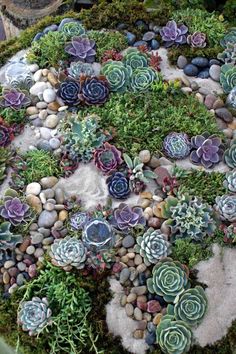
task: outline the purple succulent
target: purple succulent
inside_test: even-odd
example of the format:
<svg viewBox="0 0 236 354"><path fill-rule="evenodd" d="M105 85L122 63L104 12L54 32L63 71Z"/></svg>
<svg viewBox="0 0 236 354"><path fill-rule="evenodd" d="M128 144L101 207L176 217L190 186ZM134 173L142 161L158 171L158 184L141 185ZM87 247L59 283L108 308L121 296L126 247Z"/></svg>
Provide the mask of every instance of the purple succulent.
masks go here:
<svg viewBox="0 0 236 354"><path fill-rule="evenodd" d="M90 218L87 213L83 212L78 212L74 214L70 217L70 224L74 229L78 230L82 230L85 225L90 219Z"/></svg>
<svg viewBox="0 0 236 354"><path fill-rule="evenodd" d="M116 172L109 177L108 177L107 181L109 194L113 197L117 199L126 199L129 195L131 191L129 186L129 182L128 178L122 173L120 172Z"/></svg>
<svg viewBox="0 0 236 354"><path fill-rule="evenodd" d="M21 202L19 198L7 196L6 198L5 196L5 203L0 208L0 214L4 219L8 220L15 226L19 224L24 221L27 216L29 216L30 212L29 207L30 206L25 203Z"/></svg>
<svg viewBox="0 0 236 354"><path fill-rule="evenodd" d="M9 107L15 110L18 110L29 105L31 101L29 97L27 97L25 93L21 91L14 89L9 89L11 90L5 89L0 99L0 106L3 107Z"/></svg>
<svg viewBox="0 0 236 354"><path fill-rule="evenodd" d="M80 103L79 95L80 91L80 87L81 88L79 83L71 79L72 80L68 79L67 80L61 83L59 88L57 92L57 95L63 100L65 104L70 105L76 105Z"/></svg>
<svg viewBox="0 0 236 354"><path fill-rule="evenodd" d="M113 173L122 162L121 153L116 147L112 145L107 142L105 142L102 147L95 150L94 155L94 162L97 168L101 170L104 174L108 174Z"/></svg>
<svg viewBox="0 0 236 354"><path fill-rule="evenodd" d="M103 104L107 101L109 94L109 85L107 80L103 77L87 77L82 84L81 94L80 97L86 104L91 105L98 105Z"/></svg>
<svg viewBox="0 0 236 354"><path fill-rule="evenodd" d="M188 27L183 24L179 25L178 26L174 20L171 21L169 21L160 31L161 36L163 41L165 42L165 46L168 47L174 44L185 44L187 40L186 35L188 31Z"/></svg>
<svg viewBox="0 0 236 354"><path fill-rule="evenodd" d="M73 37L71 42L68 43L65 47L65 51L74 57L75 60L78 60L83 62L92 63L95 61L96 50L95 49L95 42L94 40L90 40L87 36L83 35L79 36L77 36Z"/></svg>
<svg viewBox="0 0 236 354"><path fill-rule="evenodd" d="M5 147L10 144L14 137L13 133L11 128L8 127L1 124L0 125L0 147Z"/></svg>
<svg viewBox="0 0 236 354"><path fill-rule="evenodd" d="M122 203L121 203L118 208L114 210L113 216L110 222L113 226L118 228L123 231L126 231L131 228L137 225L144 225L146 224L146 220L143 214L142 208L138 207L134 207L132 208L127 205L128 204Z"/></svg>
<svg viewBox="0 0 236 354"><path fill-rule="evenodd" d="M214 167L215 164L219 163L222 159L224 151L223 150L222 142L220 138L213 135L209 136L208 132L203 134L195 136L196 137L192 137L191 141L191 145L194 150L192 151L190 155L190 159L193 163L197 164L202 165L206 168L210 168Z"/></svg>
<svg viewBox="0 0 236 354"><path fill-rule="evenodd" d="M204 48L206 45L206 35L204 33L197 31L198 32L194 32L192 35L188 35L187 38L187 43L193 47L200 48Z"/></svg>

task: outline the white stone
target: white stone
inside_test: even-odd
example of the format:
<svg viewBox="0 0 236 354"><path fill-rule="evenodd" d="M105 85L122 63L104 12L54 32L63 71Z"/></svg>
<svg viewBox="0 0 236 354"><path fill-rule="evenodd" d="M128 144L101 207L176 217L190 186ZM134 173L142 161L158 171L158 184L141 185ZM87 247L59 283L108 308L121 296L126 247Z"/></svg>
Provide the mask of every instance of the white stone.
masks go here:
<svg viewBox="0 0 236 354"><path fill-rule="evenodd" d="M30 89L30 94L35 95L33 96L38 96L43 94L44 90L47 88L47 84L43 82L36 82Z"/></svg>
<svg viewBox="0 0 236 354"><path fill-rule="evenodd" d="M51 139L51 133L50 129L49 129L45 127L41 127L40 130L40 134L43 139L47 140Z"/></svg>
<svg viewBox="0 0 236 354"><path fill-rule="evenodd" d="M31 182L33 183L28 184L26 188L26 195L32 194L34 195L38 195L41 191L41 186L40 184L36 182Z"/></svg>
<svg viewBox="0 0 236 354"><path fill-rule="evenodd" d="M55 101L56 95L55 91L53 89L49 88L45 89L47 90L44 90L43 94L43 98L45 102L50 103L54 101Z"/></svg>
<svg viewBox="0 0 236 354"><path fill-rule="evenodd" d="M48 116L45 121L45 127L50 128L52 129L56 127L59 121L59 119L57 115L53 114L52 114Z"/></svg>
<svg viewBox="0 0 236 354"><path fill-rule="evenodd" d="M40 69L36 71L33 76L35 82L41 81L40 80L42 76L42 69Z"/></svg>
<svg viewBox="0 0 236 354"><path fill-rule="evenodd" d="M58 108L58 111L61 112L67 110L68 106L62 106Z"/></svg>
<svg viewBox="0 0 236 354"><path fill-rule="evenodd" d="M44 109L40 111L39 114L39 118L43 120L46 119L46 118L48 114L46 109Z"/></svg>
<svg viewBox="0 0 236 354"><path fill-rule="evenodd" d="M29 66L29 70L33 73L36 72L39 68L38 64L32 64Z"/></svg>
<svg viewBox="0 0 236 354"><path fill-rule="evenodd" d="M42 109L47 108L47 103L43 101L39 101L41 102L37 102L36 106L38 109Z"/></svg>

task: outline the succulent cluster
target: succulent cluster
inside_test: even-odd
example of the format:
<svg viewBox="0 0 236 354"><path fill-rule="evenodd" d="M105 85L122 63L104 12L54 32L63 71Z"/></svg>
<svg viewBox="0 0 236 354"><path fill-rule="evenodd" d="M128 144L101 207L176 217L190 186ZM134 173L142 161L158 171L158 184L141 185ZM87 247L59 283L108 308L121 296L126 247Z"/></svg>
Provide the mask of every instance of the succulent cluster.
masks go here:
<svg viewBox="0 0 236 354"><path fill-rule="evenodd" d="M14 138L14 136L12 128L5 124L1 124L1 120L0 122L0 148L4 148L9 145Z"/></svg>
<svg viewBox="0 0 236 354"><path fill-rule="evenodd" d="M194 33L187 36L187 42L191 47L196 48L202 48L206 47L206 35L203 33L198 31L194 32Z"/></svg>
<svg viewBox="0 0 236 354"><path fill-rule="evenodd" d="M59 26L58 31L64 34L67 39L69 39L73 37L83 35L85 34L85 30L81 23L80 22L75 20L71 20L70 22L63 23L61 24L63 25Z"/></svg>
<svg viewBox="0 0 236 354"><path fill-rule="evenodd" d="M108 60L103 66L101 72L101 74L105 75L108 82L109 82L110 88L111 91L116 92L122 93L126 90L130 83L131 70L130 67L125 66L123 62L119 61L114 61Z"/></svg>
<svg viewBox="0 0 236 354"><path fill-rule="evenodd" d="M227 165L231 168L235 168L236 166L236 140L233 140L230 145L230 147L226 150L224 155L224 159Z"/></svg>
<svg viewBox="0 0 236 354"><path fill-rule="evenodd" d="M221 66L220 81L222 87L225 93L230 93L230 92L236 85L236 66L235 66L231 63L229 64L225 64Z"/></svg>
<svg viewBox="0 0 236 354"><path fill-rule="evenodd" d="M5 108L9 107L15 110L18 110L22 108L22 107L26 107L30 105L31 101L30 99L25 92L19 90L12 88L14 89L5 89L0 97L0 106Z"/></svg>
<svg viewBox="0 0 236 354"><path fill-rule="evenodd" d="M21 200L17 197L7 196L6 195L4 199L4 203L0 208L0 216L4 218L5 220L9 220L10 223L15 226L25 221L30 214L30 210L29 206L25 203L21 202Z"/></svg>
<svg viewBox="0 0 236 354"><path fill-rule="evenodd" d="M179 45L180 44L185 44L187 41L187 37L188 27L182 24L181 25L177 25L177 23L173 20L167 23L160 31L161 36L163 41L165 42L165 47L169 47L175 44Z"/></svg>
<svg viewBox="0 0 236 354"><path fill-rule="evenodd" d="M123 62L125 66L130 68L133 70L141 68L148 67L148 58L147 54L141 52L136 48L129 48L126 52L124 56Z"/></svg>
<svg viewBox="0 0 236 354"><path fill-rule="evenodd" d="M118 208L114 209L113 215L111 219L108 221L116 228L117 228L122 231L127 231L131 228L135 227L137 225L145 225L146 223L146 219L144 218L142 208L138 207L130 207L126 204L124 203L120 203Z"/></svg>
<svg viewBox="0 0 236 354"><path fill-rule="evenodd" d="M67 79L67 80L61 83L59 88L57 92L58 97L60 97L66 105L76 105L80 103L79 95L81 88L81 87L80 83L76 81L71 79Z"/></svg>
<svg viewBox="0 0 236 354"><path fill-rule="evenodd" d="M87 213L85 212L80 212L80 211L70 216L70 225L71 225L73 229L78 230L82 230L85 225L89 220L90 219Z"/></svg>
<svg viewBox="0 0 236 354"><path fill-rule="evenodd" d="M157 78L156 72L153 68L149 67L143 67L133 70L133 71L130 82L130 87L132 91L136 92L140 91L144 91L148 89L151 85Z"/></svg>
<svg viewBox="0 0 236 354"><path fill-rule="evenodd" d="M220 44L223 48L226 48L228 43L235 43L236 41L236 29L234 28L233 28L221 39Z"/></svg>
<svg viewBox="0 0 236 354"><path fill-rule="evenodd" d="M107 100L109 96L110 89L109 88L109 84L105 77L100 76L98 77L87 77L83 82L81 88L81 92L80 97L83 102L88 105L99 105L104 104Z"/></svg>
<svg viewBox="0 0 236 354"><path fill-rule="evenodd" d="M189 155L190 154L191 146L190 142L187 135L184 133L177 133L173 132L173 133L168 134L165 138L163 142L163 149L166 155L171 158L176 159L183 159Z"/></svg>
<svg viewBox="0 0 236 354"><path fill-rule="evenodd" d="M118 167L123 161L121 157L121 151L118 150L115 146L110 144L106 141L101 147L96 149L93 156L94 158L94 162L97 168L101 170L105 175L110 174L116 171Z"/></svg>
<svg viewBox="0 0 236 354"><path fill-rule="evenodd" d="M223 220L231 222L235 222L236 220L236 195L222 195L224 196L220 196L216 197L216 201L215 208L218 213L220 218Z"/></svg>
<svg viewBox="0 0 236 354"><path fill-rule="evenodd" d="M95 43L94 41L89 39L86 35L83 35L79 36L74 36L71 41L65 47L65 51L72 56L74 60L90 63L93 63L95 60L96 51L95 48Z"/></svg>

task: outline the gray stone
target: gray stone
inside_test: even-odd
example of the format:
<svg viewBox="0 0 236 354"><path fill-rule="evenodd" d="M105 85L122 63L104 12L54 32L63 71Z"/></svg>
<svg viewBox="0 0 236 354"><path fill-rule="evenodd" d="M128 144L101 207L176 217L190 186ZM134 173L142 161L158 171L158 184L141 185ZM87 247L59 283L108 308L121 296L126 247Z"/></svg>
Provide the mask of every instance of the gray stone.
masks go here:
<svg viewBox="0 0 236 354"><path fill-rule="evenodd" d="M44 124L45 126L45 127L53 129L56 127L59 121L59 119L57 115L55 114L51 114L48 116L47 117Z"/></svg>
<svg viewBox="0 0 236 354"><path fill-rule="evenodd" d="M123 284L129 279L130 274L130 270L127 268L123 268L120 274L120 283Z"/></svg>
<svg viewBox="0 0 236 354"><path fill-rule="evenodd" d="M197 76L199 71L198 67L192 64L188 64L184 67L184 71L185 75L190 76Z"/></svg>
<svg viewBox="0 0 236 354"><path fill-rule="evenodd" d="M41 102L37 102L36 107L39 109L43 109L47 108L47 103L43 101L39 101Z"/></svg>
<svg viewBox="0 0 236 354"><path fill-rule="evenodd" d="M57 217L57 212L55 210L51 211L43 210L39 217L38 222L39 227L43 227L48 228L52 227L57 220L58 216Z"/></svg>
<svg viewBox="0 0 236 354"><path fill-rule="evenodd" d="M138 321L142 320L142 312L137 306L134 310L134 318Z"/></svg>
<svg viewBox="0 0 236 354"><path fill-rule="evenodd" d="M15 262L11 260L9 260L4 263L4 268L7 269L8 269L14 266L15 264Z"/></svg>
<svg viewBox="0 0 236 354"><path fill-rule="evenodd" d="M43 128L40 128L40 133L42 138L46 140L50 140L51 138L51 130L45 127L41 127Z"/></svg>
<svg viewBox="0 0 236 354"><path fill-rule="evenodd" d="M126 248L130 248L131 247L135 244L135 240L133 236L129 235L127 235L127 237L126 235L122 241L122 246Z"/></svg>
<svg viewBox="0 0 236 354"><path fill-rule="evenodd" d="M58 178L54 176L50 176L48 177L44 177L40 180L40 184L41 184L43 188L48 189L46 188L51 188L58 182Z"/></svg>
<svg viewBox="0 0 236 354"><path fill-rule="evenodd" d="M180 69L184 69L184 68L188 63L188 62L185 56L181 55L178 57L177 63L177 67Z"/></svg>
<svg viewBox="0 0 236 354"><path fill-rule="evenodd" d="M216 96L212 94L208 94L205 98L204 105L205 103L205 105L209 110L213 108L213 106L214 102L218 99L217 98Z"/></svg>
<svg viewBox="0 0 236 354"><path fill-rule="evenodd" d="M140 151L139 155L139 159L140 159L142 163L147 163L149 162L151 158L151 154L149 150L143 150L141 151Z"/></svg>
<svg viewBox="0 0 236 354"><path fill-rule="evenodd" d="M140 295L144 295L147 291L147 287L145 285L141 286L134 287L131 289L131 293L134 293L139 296Z"/></svg>
<svg viewBox="0 0 236 354"><path fill-rule="evenodd" d="M26 281L26 279L25 279L23 274L21 273L20 273L17 275L16 282L18 286L22 286Z"/></svg>
<svg viewBox="0 0 236 354"><path fill-rule="evenodd" d="M46 199L54 198L55 193L53 189L49 188L42 191L43 192Z"/></svg>
<svg viewBox="0 0 236 354"><path fill-rule="evenodd" d="M53 150L58 149L61 144L60 140L57 138L51 138L49 141L49 143Z"/></svg>
<svg viewBox="0 0 236 354"><path fill-rule="evenodd" d="M43 124L41 119L39 118L37 118L33 120L32 119L31 124L35 127L42 127Z"/></svg>
<svg viewBox="0 0 236 354"><path fill-rule="evenodd" d="M30 255L34 254L35 250L35 247L32 245L31 245L27 247L26 252L26 253Z"/></svg>
<svg viewBox="0 0 236 354"><path fill-rule="evenodd" d="M42 257L44 253L44 250L41 248L37 248L35 251L34 256L37 258Z"/></svg>
<svg viewBox="0 0 236 354"><path fill-rule="evenodd" d="M220 80L220 76L221 68L219 65L215 65L215 64L211 66L209 72L210 76L213 80L218 82Z"/></svg>
<svg viewBox="0 0 236 354"><path fill-rule="evenodd" d="M227 123L231 123L233 121L233 117L231 112L226 108L222 107L224 108L219 108L215 110L215 114L220 118L222 119Z"/></svg>
<svg viewBox="0 0 236 354"><path fill-rule="evenodd" d="M132 304L129 303L125 305L125 309L127 316L131 317L132 316L134 312L134 308Z"/></svg>
<svg viewBox="0 0 236 354"><path fill-rule="evenodd" d="M44 90L48 88L47 83L43 82L36 82L30 89L30 94L35 96L39 96L39 95L43 94Z"/></svg>
<svg viewBox="0 0 236 354"><path fill-rule="evenodd" d="M207 58L201 57L196 57L192 59L191 63L196 66L200 68L204 68L208 66L209 62Z"/></svg>
<svg viewBox="0 0 236 354"><path fill-rule="evenodd" d="M62 189L60 188L56 188L55 193L55 198L57 203L59 204L63 204L64 202L64 193Z"/></svg>
<svg viewBox="0 0 236 354"><path fill-rule="evenodd" d="M19 270L19 271L23 272L26 268L26 264L23 262L19 262L18 264L17 262L17 267Z"/></svg>
<svg viewBox="0 0 236 354"><path fill-rule="evenodd" d="M32 234L31 232L31 244L33 245L41 243L43 241L44 237L41 233L37 232L36 232Z"/></svg>
<svg viewBox="0 0 236 354"><path fill-rule="evenodd" d="M52 151L52 149L48 141L46 140L41 140L36 144L38 145L36 145L39 150Z"/></svg>
<svg viewBox="0 0 236 354"><path fill-rule="evenodd" d="M144 41L148 41L147 42L152 40L155 36L155 33L151 31L147 31L149 32L146 32L143 36L142 40Z"/></svg>

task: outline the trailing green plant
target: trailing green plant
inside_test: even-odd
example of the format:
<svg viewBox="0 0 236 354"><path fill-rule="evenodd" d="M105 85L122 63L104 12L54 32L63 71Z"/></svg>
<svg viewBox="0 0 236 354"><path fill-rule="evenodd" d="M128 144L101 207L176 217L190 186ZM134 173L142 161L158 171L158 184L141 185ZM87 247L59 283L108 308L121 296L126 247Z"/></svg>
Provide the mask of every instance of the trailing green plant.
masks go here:
<svg viewBox="0 0 236 354"><path fill-rule="evenodd" d="M10 108L0 108L0 115L4 120L7 123L11 125L16 123L19 124L24 124L26 120L26 109L14 110Z"/></svg>

